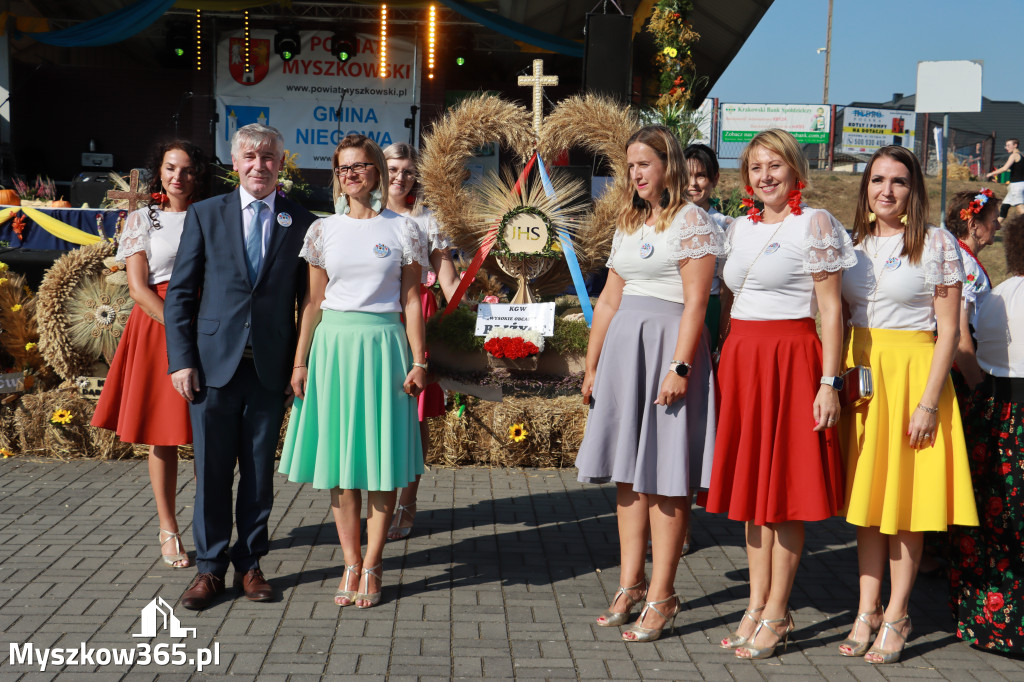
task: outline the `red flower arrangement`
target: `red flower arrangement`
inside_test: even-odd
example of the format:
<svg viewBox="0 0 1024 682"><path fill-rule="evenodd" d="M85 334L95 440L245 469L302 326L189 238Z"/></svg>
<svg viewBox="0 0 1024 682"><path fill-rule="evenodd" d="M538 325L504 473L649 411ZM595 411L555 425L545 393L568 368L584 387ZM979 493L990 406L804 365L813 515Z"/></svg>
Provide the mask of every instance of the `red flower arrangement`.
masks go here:
<svg viewBox="0 0 1024 682"><path fill-rule="evenodd" d="M484 349L489 353L496 358L518 359L538 354L540 349L535 344L520 337L497 337L491 339L484 344Z"/></svg>

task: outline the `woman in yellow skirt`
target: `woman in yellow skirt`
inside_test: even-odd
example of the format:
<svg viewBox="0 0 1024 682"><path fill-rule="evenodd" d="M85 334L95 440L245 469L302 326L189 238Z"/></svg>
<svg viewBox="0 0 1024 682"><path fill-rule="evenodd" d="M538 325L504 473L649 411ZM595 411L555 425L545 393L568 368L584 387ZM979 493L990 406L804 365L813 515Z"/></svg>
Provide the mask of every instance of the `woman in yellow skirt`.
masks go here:
<svg viewBox="0 0 1024 682"><path fill-rule="evenodd" d="M858 614L848 638L838 647L842 656L863 656L869 664L897 662L911 632L909 600L921 557L924 531L944 531L948 525L978 524L960 415L949 374L959 335L959 312L964 271L957 240L948 231L927 225L928 207L923 175L916 156L900 146L888 146L874 153L862 178L853 233L858 263L843 276L843 297L849 309L851 328L847 336L846 367L869 366L875 391L868 403L842 413L840 432L846 460L846 519L857 527L860 599ZM884 610L881 605L881 587L887 562L890 575L890 601Z"/></svg>

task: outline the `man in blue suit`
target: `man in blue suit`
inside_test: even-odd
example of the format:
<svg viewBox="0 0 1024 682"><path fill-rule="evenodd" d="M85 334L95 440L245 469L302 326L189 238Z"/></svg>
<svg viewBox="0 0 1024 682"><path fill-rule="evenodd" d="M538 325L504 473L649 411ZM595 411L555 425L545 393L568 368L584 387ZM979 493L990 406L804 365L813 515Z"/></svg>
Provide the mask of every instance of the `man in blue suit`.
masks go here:
<svg viewBox="0 0 1024 682"><path fill-rule="evenodd" d="M225 589L224 580L229 563L235 566L234 583L252 601L271 601L274 593L259 568L259 558L269 552L268 521L272 505L274 457L288 394L296 340L296 303L304 291L307 268L298 255L313 214L275 192L284 153L284 140L277 129L252 123L239 129L232 140L231 157L240 180L239 190L191 205L188 211L164 307L170 375L175 389L189 402L194 441L197 488L193 524L198 573L181 598L183 607L200 611ZM232 529L232 491L236 461L239 471L236 511L237 542L229 548Z"/></svg>

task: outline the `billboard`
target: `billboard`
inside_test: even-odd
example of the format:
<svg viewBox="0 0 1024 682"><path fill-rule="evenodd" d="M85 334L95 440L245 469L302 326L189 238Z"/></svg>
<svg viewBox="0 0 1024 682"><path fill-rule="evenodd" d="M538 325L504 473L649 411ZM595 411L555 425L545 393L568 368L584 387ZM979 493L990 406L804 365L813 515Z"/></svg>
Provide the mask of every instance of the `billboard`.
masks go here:
<svg viewBox="0 0 1024 682"><path fill-rule="evenodd" d="M846 107L841 115L843 119L840 152L851 154L872 154L883 146L896 145L913 150L916 120L916 113L912 111L853 107Z"/></svg>
<svg viewBox="0 0 1024 682"><path fill-rule="evenodd" d="M379 35L357 34L358 53L347 62L340 62L330 52L331 32L301 31L301 52L287 63L272 52L274 31L251 31L249 43L249 71L245 69L245 41L241 34L227 36L218 44L215 94L218 114L216 154L225 163L230 157L230 138L238 127L255 122L273 126L283 133L287 151L298 154L297 164L303 168L330 168L331 155L340 139L350 132L365 134L383 147L397 141L409 141L409 129L403 124L411 114L410 107L419 105L419 85L416 46L412 40L395 36L388 39L386 78L381 78L378 52Z"/></svg>
<svg viewBox="0 0 1024 682"><path fill-rule="evenodd" d="M758 133L767 129L778 128L788 131L802 144L823 144L829 141L830 123L829 105L745 104L726 103L721 105L720 126L722 142L735 142L746 143Z"/></svg>

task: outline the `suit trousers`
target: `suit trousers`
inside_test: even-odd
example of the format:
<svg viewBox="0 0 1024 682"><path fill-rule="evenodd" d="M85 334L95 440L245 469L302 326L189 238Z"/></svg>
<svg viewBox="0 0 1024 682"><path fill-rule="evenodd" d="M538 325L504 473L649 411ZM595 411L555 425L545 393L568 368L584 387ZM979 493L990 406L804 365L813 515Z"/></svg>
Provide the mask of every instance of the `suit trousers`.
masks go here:
<svg viewBox="0 0 1024 682"><path fill-rule="evenodd" d="M273 502L274 459L285 409L283 392L269 390L260 382L252 359L243 358L231 380L224 387L202 387L190 407L190 416L193 430L197 487L194 511L193 528L199 572L224 576L230 563L243 572L259 566L259 558L269 552L268 522ZM239 482L235 507L237 539L229 551L232 528L232 491L236 461L239 469Z"/></svg>

